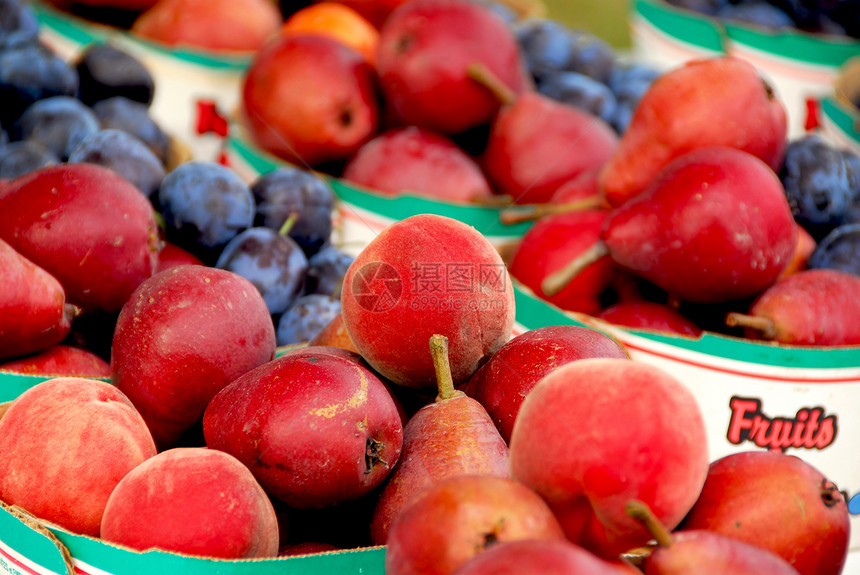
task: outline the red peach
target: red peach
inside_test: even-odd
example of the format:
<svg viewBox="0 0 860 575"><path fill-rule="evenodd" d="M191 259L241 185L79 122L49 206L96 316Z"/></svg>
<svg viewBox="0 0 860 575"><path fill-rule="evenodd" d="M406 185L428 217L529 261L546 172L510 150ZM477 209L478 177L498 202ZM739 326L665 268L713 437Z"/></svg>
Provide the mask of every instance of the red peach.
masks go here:
<svg viewBox="0 0 860 575"><path fill-rule="evenodd" d="M500 255L486 237L469 225L445 216L421 214L391 224L366 246L353 262L345 275L341 297L343 321L356 348L373 368L394 383L415 388L436 386L436 377L432 357L427 351L427 343L433 334L445 335L449 341L451 371L455 385L467 379L509 339L515 318L513 288Z"/></svg>
<svg viewBox="0 0 860 575"><path fill-rule="evenodd" d="M14 402L0 421L0 499L10 505L17 505L36 516L77 533L98 537L102 516L111 491L129 471L156 454L156 448L151 435L144 422L125 395L108 383L92 379L66 377L46 380L25 391Z"/></svg>
<svg viewBox="0 0 860 575"><path fill-rule="evenodd" d="M671 374L653 365L630 360L597 358L574 361L560 367L540 381L523 401L513 430L510 445L512 476L528 485L544 497L558 518L570 540L606 558L615 558L619 554L647 543L652 535L626 512L626 504L631 500L639 500L646 504L667 528L674 529L694 504L702 488L708 468L707 437L702 413L693 394Z"/></svg>
<svg viewBox="0 0 860 575"><path fill-rule="evenodd" d="M272 503L249 469L230 454L201 447L171 448L145 461L129 472L116 486L108 498L101 524L101 539L142 551L155 548L187 554L223 558L250 558L273 557L277 555L279 540L278 523Z"/></svg>

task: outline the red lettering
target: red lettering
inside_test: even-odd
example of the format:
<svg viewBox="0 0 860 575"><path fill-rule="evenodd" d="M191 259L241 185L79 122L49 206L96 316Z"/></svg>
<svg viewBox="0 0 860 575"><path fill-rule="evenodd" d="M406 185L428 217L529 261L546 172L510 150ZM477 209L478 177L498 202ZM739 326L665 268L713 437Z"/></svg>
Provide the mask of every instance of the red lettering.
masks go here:
<svg viewBox="0 0 860 575"><path fill-rule="evenodd" d="M809 449L824 449L832 444L838 432L837 415L829 415L822 418L825 410L820 407L799 409L793 418L777 417L769 417L763 412L761 399L753 398L732 397L730 401L731 415L727 435L728 441L738 446L747 440L759 447L775 451L785 452L789 447Z"/></svg>

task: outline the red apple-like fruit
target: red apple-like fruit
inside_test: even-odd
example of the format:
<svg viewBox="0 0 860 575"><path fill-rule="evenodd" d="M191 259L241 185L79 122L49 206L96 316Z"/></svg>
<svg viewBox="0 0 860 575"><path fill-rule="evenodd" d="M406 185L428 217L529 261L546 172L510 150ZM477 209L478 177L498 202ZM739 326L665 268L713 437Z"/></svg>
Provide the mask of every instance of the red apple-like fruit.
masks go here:
<svg viewBox="0 0 860 575"><path fill-rule="evenodd" d="M268 40L278 32L282 23L281 15L276 5L268 0L158 0L132 23L131 33L170 46L225 52L253 53L262 48Z"/></svg>
<svg viewBox="0 0 860 575"><path fill-rule="evenodd" d="M265 490L280 501L297 508L320 508L358 499L371 491L385 479L398 460L402 444L402 422L395 403L385 385L352 353L337 348L305 347L287 353L237 378L214 397L206 408L203 420L203 431L207 446L230 453L249 467Z"/></svg>
<svg viewBox="0 0 860 575"><path fill-rule="evenodd" d="M522 403L511 437L510 450L512 476L530 486L546 500L560 521L569 539L606 558L613 558L650 540L649 532L626 513L625 506L632 499L643 501L668 528L674 528L696 501L708 470L707 436L701 410L693 394L672 375L656 366L632 360L598 358L573 361L556 369L537 384Z"/></svg>
<svg viewBox="0 0 860 575"><path fill-rule="evenodd" d="M168 269L142 283L119 313L112 343L111 381L130 398L147 423L160 449L170 446L185 431L201 418L207 405L217 392L244 373L274 358L276 341L274 325L261 294L251 282L236 273L206 266L188 265Z"/></svg>
<svg viewBox="0 0 860 575"><path fill-rule="evenodd" d="M384 131L363 145L347 163L341 176L347 181L388 194L415 193L439 199L460 202L484 201L494 195L478 163L447 137L432 131L414 126L405 126Z"/></svg>
<svg viewBox="0 0 860 575"><path fill-rule="evenodd" d="M141 551L154 548L185 554L232 559L277 557L279 541L278 523L271 501L247 467L226 452L200 447L169 448L141 463L120 480L108 498L101 523L100 536L102 540Z"/></svg>
<svg viewBox="0 0 860 575"><path fill-rule="evenodd" d="M381 87L386 101L404 124L420 126L446 134L458 134L468 129L490 122L500 106L498 99L488 90L469 76L467 67L474 62L481 62L509 88L518 94L531 86L515 36L505 22L487 7L467 0L418 0L405 3L393 12L381 28L377 62Z"/></svg>
<svg viewBox="0 0 860 575"><path fill-rule="evenodd" d="M444 480L431 487L404 509L391 526L385 558L385 574L390 575L449 575L472 558L499 543L527 539L543 539L564 540L564 534L557 519L541 497L522 483L506 478L478 475L467 475Z"/></svg>
<svg viewBox="0 0 860 575"><path fill-rule="evenodd" d="M467 394L479 401L487 410L505 441L510 441L512 429L523 400L535 385L544 377L560 366L572 361L593 357L628 358L628 354L618 342L601 332L587 327L572 325L543 326L523 333L508 341L469 381L465 390Z"/></svg>
<svg viewBox="0 0 860 575"><path fill-rule="evenodd" d="M751 451L731 454L712 462L700 495L681 525L681 530L709 530L769 550L789 562L802 575L836 575L841 573L847 557L850 531L850 518L846 502L836 485L817 469L802 459L776 451Z"/></svg>
<svg viewBox="0 0 860 575"><path fill-rule="evenodd" d="M0 267L3 271L0 301L0 359L8 358L37 352L62 341L70 331L73 319L79 314L77 307L67 303L63 286L49 273L20 254L6 242L0 239Z"/></svg>
<svg viewBox="0 0 860 575"><path fill-rule="evenodd" d="M427 351L427 343L433 334L445 335L449 340L451 369L455 386L468 378L507 341L512 331L515 312L512 286L503 261L493 245L475 228L449 217L422 213L391 224L367 245L352 263L345 275L341 297L343 319L348 333L356 348L373 368L394 383L415 388L435 386L436 378L432 357Z"/></svg>
<svg viewBox="0 0 860 575"><path fill-rule="evenodd" d="M205 265L199 258L183 248L171 242L165 242L158 255L158 261L156 267L155 273L180 265Z"/></svg>
<svg viewBox="0 0 860 575"><path fill-rule="evenodd" d="M57 343L37 353L0 364L0 371L16 373L49 376L66 376L106 378L110 376L110 364L95 353L83 348Z"/></svg>
<svg viewBox="0 0 860 575"><path fill-rule="evenodd" d="M0 236L22 255L55 277L64 288L68 301L86 311L114 312L120 309L141 282L153 275L161 243L152 205L135 186L111 170L94 164L73 163L52 166L33 171L10 182L0 189Z"/></svg>
<svg viewBox="0 0 860 575"><path fill-rule="evenodd" d="M360 54L329 37L310 35L282 35L257 52L243 79L239 118L257 144L266 150L296 165L315 167L323 163L345 160L377 132L379 120L379 104L374 71Z"/></svg>
<svg viewBox="0 0 860 575"><path fill-rule="evenodd" d="M108 383L92 379L67 377L50 379L35 385L18 396L0 421L0 499L9 505L17 505L36 516L80 534L98 536L103 513L110 494L119 481L135 467L156 454L156 447L145 423L125 395Z"/></svg>

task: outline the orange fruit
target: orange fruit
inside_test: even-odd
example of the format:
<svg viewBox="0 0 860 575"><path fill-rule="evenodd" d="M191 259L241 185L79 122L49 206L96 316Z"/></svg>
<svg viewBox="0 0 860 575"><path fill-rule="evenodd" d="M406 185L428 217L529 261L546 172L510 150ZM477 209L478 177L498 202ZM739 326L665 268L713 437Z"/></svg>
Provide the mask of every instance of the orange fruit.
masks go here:
<svg viewBox="0 0 860 575"><path fill-rule="evenodd" d="M289 16L281 27L281 33L307 33L327 36L359 52L371 64L375 64L379 33L375 27L355 10L337 2L319 2L300 9Z"/></svg>

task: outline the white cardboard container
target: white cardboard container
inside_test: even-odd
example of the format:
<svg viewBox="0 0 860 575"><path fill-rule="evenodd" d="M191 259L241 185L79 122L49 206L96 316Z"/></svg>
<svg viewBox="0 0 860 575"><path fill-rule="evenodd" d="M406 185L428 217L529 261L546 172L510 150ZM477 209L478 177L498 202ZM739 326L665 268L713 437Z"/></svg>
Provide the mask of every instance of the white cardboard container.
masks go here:
<svg viewBox="0 0 860 575"><path fill-rule="evenodd" d="M652 63L664 69L673 68L691 59L726 54L741 57L754 64L786 106L789 122L789 137L794 138L815 127L818 120L818 101L832 92L833 84L843 64L851 58L860 54L860 41L849 37L815 35L794 30L768 31L754 26L728 22L670 5L663 0L632 0L630 22L633 48L631 53L636 59Z"/></svg>
<svg viewBox="0 0 860 575"><path fill-rule="evenodd" d="M124 30L90 22L62 12L38 0L31 0L30 4L33 8L40 24L40 38L66 61L72 61L91 43L109 43L137 58L148 70L155 80L155 93L150 109L151 115L161 128L189 146L192 157L202 161L216 161L232 115L239 104L242 78L252 59L249 55L224 54L192 49L171 49L136 36Z"/></svg>

